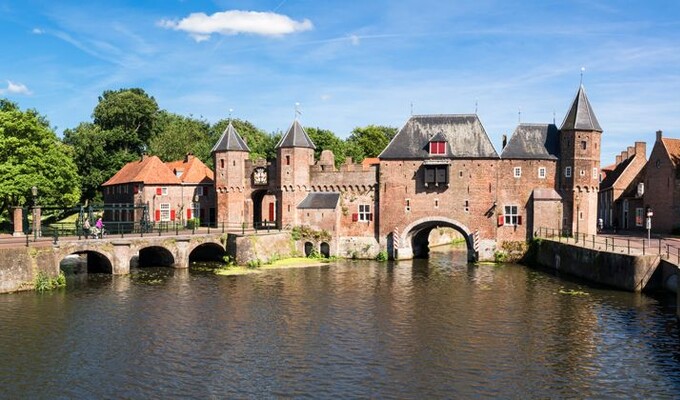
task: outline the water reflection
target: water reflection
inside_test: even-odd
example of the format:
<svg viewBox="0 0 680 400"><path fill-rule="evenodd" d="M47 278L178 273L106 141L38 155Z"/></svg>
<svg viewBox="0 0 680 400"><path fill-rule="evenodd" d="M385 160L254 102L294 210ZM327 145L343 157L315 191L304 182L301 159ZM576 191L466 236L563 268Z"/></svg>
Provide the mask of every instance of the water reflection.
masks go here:
<svg viewBox="0 0 680 400"><path fill-rule="evenodd" d="M516 265L467 265L464 251L433 251L429 260L389 263L341 261L321 267L273 271L249 276L216 276L207 272L154 268L134 269L128 277L93 274L69 278L68 289L47 294L21 293L0 297L0 398L120 398L343 397L416 398L446 397L673 397L680 388L680 347L671 299L595 288Z"/></svg>

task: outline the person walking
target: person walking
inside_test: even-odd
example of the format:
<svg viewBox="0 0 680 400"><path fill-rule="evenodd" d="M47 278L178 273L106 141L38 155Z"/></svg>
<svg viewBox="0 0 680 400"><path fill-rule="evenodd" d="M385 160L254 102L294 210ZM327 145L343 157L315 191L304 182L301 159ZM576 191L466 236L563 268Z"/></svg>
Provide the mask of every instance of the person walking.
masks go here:
<svg viewBox="0 0 680 400"><path fill-rule="evenodd" d="M83 227L83 232L86 239L89 238L89 237L91 233L91 227L90 222L88 217L87 216L84 220Z"/></svg>
<svg viewBox="0 0 680 400"><path fill-rule="evenodd" d="M101 215L97 220L95 224L95 226L97 229L98 237L101 238L102 238L104 233L103 228L104 230L104 226Z"/></svg>

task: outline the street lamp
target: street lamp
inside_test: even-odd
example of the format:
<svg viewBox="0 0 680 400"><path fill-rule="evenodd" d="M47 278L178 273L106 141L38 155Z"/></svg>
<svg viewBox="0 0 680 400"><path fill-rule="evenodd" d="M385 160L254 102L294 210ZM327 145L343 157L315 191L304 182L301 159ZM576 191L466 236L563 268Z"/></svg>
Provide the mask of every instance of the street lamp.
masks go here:
<svg viewBox="0 0 680 400"><path fill-rule="evenodd" d="M37 220L38 216L37 209L37 200L38 190L37 186L32 186L31 191L33 199L33 225L34 241L38 240L37 239L38 232L38 225Z"/></svg>
<svg viewBox="0 0 680 400"><path fill-rule="evenodd" d="M196 192L193 197L193 203L192 218L195 222L198 217L197 218L197 214L200 215L199 211L200 207L199 200L199 196Z"/></svg>
<svg viewBox="0 0 680 400"><path fill-rule="evenodd" d="M648 235L648 241L650 241L651 237L651 222L653 214L652 208L648 206L646 212L646 227Z"/></svg>

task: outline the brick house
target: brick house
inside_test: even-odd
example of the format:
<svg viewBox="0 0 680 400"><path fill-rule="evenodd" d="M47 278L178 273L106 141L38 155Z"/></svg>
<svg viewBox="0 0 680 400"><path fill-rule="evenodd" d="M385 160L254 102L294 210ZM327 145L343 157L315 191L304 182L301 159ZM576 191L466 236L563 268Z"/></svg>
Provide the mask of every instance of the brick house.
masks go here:
<svg viewBox="0 0 680 400"><path fill-rule="evenodd" d="M668 233L680 230L680 139L664 138L662 131L657 131L654 146L650 154L643 180L644 184L644 208L650 207L653 212L652 225L652 232Z"/></svg>
<svg viewBox="0 0 680 400"><path fill-rule="evenodd" d="M646 144L642 142L635 142L634 146L630 146L616 157L615 164L602 168L603 178L600 184L598 198L598 218L602 218L605 229L612 229L637 230L644 229L643 200L644 186L644 170L647 163L646 152Z"/></svg>
<svg viewBox="0 0 680 400"><path fill-rule="evenodd" d="M568 233L595 233L599 181L601 128L581 85L560 128L552 124L519 124L499 156L477 115L419 115L409 119L376 160L354 165L349 159L336 170L332 153L325 152L317 163L314 159L315 146L298 121L294 121L276 147L277 159L273 162L249 159L247 145L230 123L214 148L217 221L231 225L272 223L285 228L304 225L330 232L330 243L312 244L326 246L332 255L370 257L383 249L396 258L427 255L429 232L438 227L452 227L464 235L471 257L491 258L501 242L526 240L540 227L564 230Z"/></svg>
<svg viewBox="0 0 680 400"><path fill-rule="evenodd" d="M110 226L138 223L147 217L150 222L165 223L175 222L185 224L188 219L199 218L203 224L215 221L215 194L213 188L213 172L197 158L188 153L185 159L164 164L158 157L143 155L140 160L128 163L112 177L102 185L104 202L107 206L103 219ZM143 215L146 208L147 216Z"/></svg>

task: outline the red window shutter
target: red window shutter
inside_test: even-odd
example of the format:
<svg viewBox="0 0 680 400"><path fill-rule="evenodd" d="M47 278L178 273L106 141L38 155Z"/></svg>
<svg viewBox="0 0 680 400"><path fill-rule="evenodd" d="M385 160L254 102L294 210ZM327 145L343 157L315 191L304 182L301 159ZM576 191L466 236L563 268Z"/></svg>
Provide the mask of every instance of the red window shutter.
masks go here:
<svg viewBox="0 0 680 400"><path fill-rule="evenodd" d="M517 218L517 223L518 225L522 225L522 217L520 214Z"/></svg>
<svg viewBox="0 0 680 400"><path fill-rule="evenodd" d="M170 218L173 222L174 221L176 216L176 212L175 210L171 210L170 214Z"/></svg>
<svg viewBox="0 0 680 400"><path fill-rule="evenodd" d="M503 226L504 224L504 216L502 215L498 215L498 217L497 222L498 226Z"/></svg>
<svg viewBox="0 0 680 400"><path fill-rule="evenodd" d="M358 221L358 213L353 213L352 216L352 221L354 222Z"/></svg>
<svg viewBox="0 0 680 400"><path fill-rule="evenodd" d="M187 208L187 219L191 219L191 209L189 208Z"/></svg>
<svg viewBox="0 0 680 400"><path fill-rule="evenodd" d="M158 187L157 189L156 187L156 195L160 196L161 194L162 196L162 188Z"/></svg>
<svg viewBox="0 0 680 400"><path fill-rule="evenodd" d="M161 211L160 210L156 210L155 213L155 221L160 221L161 213Z"/></svg>
<svg viewBox="0 0 680 400"><path fill-rule="evenodd" d="M444 154L445 152L445 142L438 142L438 154Z"/></svg>

